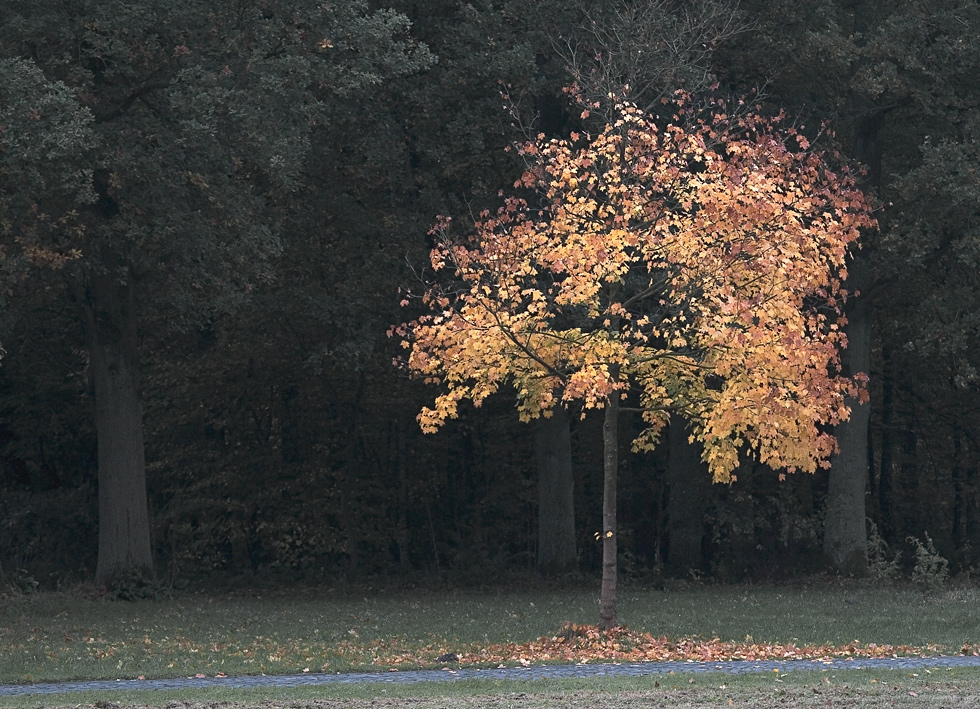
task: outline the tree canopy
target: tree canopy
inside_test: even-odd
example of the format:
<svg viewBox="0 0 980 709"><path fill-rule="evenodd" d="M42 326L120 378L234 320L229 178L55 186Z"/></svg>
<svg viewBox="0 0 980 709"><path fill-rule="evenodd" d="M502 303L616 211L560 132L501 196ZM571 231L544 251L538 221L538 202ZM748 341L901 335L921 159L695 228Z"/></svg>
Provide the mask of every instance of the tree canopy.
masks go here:
<svg viewBox="0 0 980 709"><path fill-rule="evenodd" d="M584 410L604 408L603 551L600 627L616 625L618 428L620 401L636 401L645 425L633 449L651 450L671 417L690 422L715 481L730 481L745 448L774 469L815 471L835 449L834 437L825 429L848 418L845 395L860 396L864 375L841 377L838 350L847 344L840 327L847 249L872 222L869 207L845 167L835 173L794 126L779 128L783 115L767 120L739 105L731 112L721 100L698 112L682 95L671 107L673 118L660 122L630 104L615 105L616 119L595 137L573 133L568 140L539 138L519 148L530 166L514 187L531 194L507 197L494 216L485 210L467 241L453 241L446 219L434 228L442 239L431 255L433 269L452 268L452 280L432 285L420 298L432 312L394 329L409 352L406 367L447 389L418 416L423 431L432 432L457 414L461 399L479 405L505 383L515 387L521 419L552 415L554 407L581 401ZM594 103L583 101L586 118Z"/></svg>
<svg viewBox="0 0 980 709"><path fill-rule="evenodd" d="M547 414L558 401L582 400L586 409L601 408L613 390L635 399L647 426L633 446L651 448L671 414L690 420L705 448L704 457L717 480L728 480L745 445L772 467L814 471L834 449L825 427L847 418L844 396L861 383L837 375L838 348L846 344L839 328L846 250L872 222L868 206L845 167L834 173L798 130L738 109L732 114L719 102L704 116L689 116L690 106L681 99L674 120L661 129L654 118L626 104L619 108L620 118L597 136L573 135L570 141L539 139L520 148L531 164L516 187L534 196L510 196L494 216L485 211L469 240L454 241L445 220L435 227L442 240L432 252L433 269L451 268L456 279L434 285L420 297L432 312L399 328L412 370L447 387L419 417L423 430L432 431L457 414L459 400L469 399L478 405L507 382L515 387L523 420Z"/></svg>

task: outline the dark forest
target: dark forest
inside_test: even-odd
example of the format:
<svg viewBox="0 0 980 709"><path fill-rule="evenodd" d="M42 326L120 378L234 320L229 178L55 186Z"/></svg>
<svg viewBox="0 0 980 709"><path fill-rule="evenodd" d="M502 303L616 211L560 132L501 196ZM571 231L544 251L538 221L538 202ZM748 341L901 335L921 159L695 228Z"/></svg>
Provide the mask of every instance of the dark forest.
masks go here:
<svg viewBox="0 0 980 709"><path fill-rule="evenodd" d="M850 255L844 369L868 374L868 400L834 431L840 447L827 471L788 473L746 460L731 483L714 484L698 448L675 421L652 452L627 452L643 421L624 412L619 423L619 574L626 582L779 580L817 573L897 579L915 574L917 558L946 559L951 573L969 577L980 565L980 174L980 5L962 0L741 0L624 0L606 5L558 0L294 0L4 1L0 16L0 577L9 584L53 588L74 583L124 584L381 582L482 584L537 575L596 580L600 570L603 479L602 412L576 410L522 424L505 389L429 435L415 419L439 391L393 363L401 351L388 329L420 314L402 295L433 276L429 256L438 215L471 225L483 209L496 210L524 169L517 143L602 129L602 110L585 117L566 86L655 107L680 89L699 100L743 101L769 117L781 112L837 165L854 165L877 220Z"/></svg>

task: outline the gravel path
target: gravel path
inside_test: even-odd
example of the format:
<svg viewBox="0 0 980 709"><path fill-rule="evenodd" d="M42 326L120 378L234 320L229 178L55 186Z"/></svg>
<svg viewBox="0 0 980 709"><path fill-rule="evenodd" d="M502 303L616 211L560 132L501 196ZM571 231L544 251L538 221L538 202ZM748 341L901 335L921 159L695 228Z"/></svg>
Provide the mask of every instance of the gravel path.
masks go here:
<svg viewBox="0 0 980 709"><path fill-rule="evenodd" d="M716 672L735 674L808 670L853 669L903 669L965 667L980 667L980 656L938 656L873 659L861 658L841 660L734 661L712 662L647 662L612 664L548 665L515 668L419 670L378 673L309 674L275 676L199 677L147 680L83 681L18 685L0 685L0 696L53 694L85 691L154 690L218 687L235 688L268 687L288 687L356 683L386 683L399 684L438 681L442 682L476 678L494 680L604 677Z"/></svg>

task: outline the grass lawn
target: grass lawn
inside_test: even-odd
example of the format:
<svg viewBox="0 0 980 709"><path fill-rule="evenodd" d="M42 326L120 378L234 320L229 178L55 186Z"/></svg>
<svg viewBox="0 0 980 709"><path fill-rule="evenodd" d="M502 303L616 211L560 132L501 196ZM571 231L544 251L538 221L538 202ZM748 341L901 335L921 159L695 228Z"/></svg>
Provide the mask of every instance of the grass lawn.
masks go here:
<svg viewBox="0 0 980 709"><path fill-rule="evenodd" d="M882 709L889 707L923 707L975 709L980 703L980 668L905 671L800 672L736 676L711 674L629 678L600 678L571 680L493 681L481 680L414 685L355 685L286 689L266 688L247 690L205 689L175 691L91 693L37 696L0 697L0 707L20 708L67 707L101 709L156 707L179 709L347 709L553 709L570 707L586 709L631 709L635 707L662 707L672 709L742 706L764 709L840 706Z"/></svg>
<svg viewBox="0 0 980 709"><path fill-rule="evenodd" d="M443 652L474 653L495 643L522 643L558 633L563 623L595 623L598 615L597 589L539 590L517 592L419 591L361 594L324 589L235 596L185 595L166 601L109 602L56 593L7 598L0 603L0 683L14 683L82 679L151 678L197 675L317 672L432 666ZM911 589L816 585L809 587L695 587L665 591L626 587L620 591L620 621L631 628L674 639L694 637L758 643L846 645L853 642L919 646L935 644L954 655L965 645L980 645L980 623L976 616L980 589L957 587L927 594Z"/></svg>

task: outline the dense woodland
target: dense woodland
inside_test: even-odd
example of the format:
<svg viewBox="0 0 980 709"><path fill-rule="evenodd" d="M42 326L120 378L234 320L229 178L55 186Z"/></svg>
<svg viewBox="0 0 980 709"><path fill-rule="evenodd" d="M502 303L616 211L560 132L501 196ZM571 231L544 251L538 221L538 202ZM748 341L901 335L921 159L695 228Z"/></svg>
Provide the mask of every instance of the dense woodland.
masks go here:
<svg viewBox="0 0 980 709"><path fill-rule="evenodd" d="M980 6L970 0L624 0L606 5L560 0L281 0L5 1L0 12L0 275L2 282L0 392L0 569L7 582L50 586L92 579L108 583L151 569L158 580L354 581L371 578L482 583L514 573L597 575L601 552L602 416L577 410L522 424L506 390L427 436L415 420L437 391L392 363L400 351L388 330L419 313L402 296L432 276L428 255L437 214L470 224L482 209L495 209L525 167L512 145L538 134L557 137L601 128L601 111L587 118L563 87L621 91L642 108L683 89L696 97L744 101L770 116L781 111L834 161L863 166L860 185L874 203L878 229L865 231L848 272L846 372L868 372L870 400L835 430L840 447L828 471L789 474L747 461L731 484L714 484L682 424L671 425L654 452L625 454L641 422L624 413L620 422L619 571L624 578L779 579L822 571L851 575L912 572L917 544L931 545L961 575L980 567L980 349L980 145Z"/></svg>

